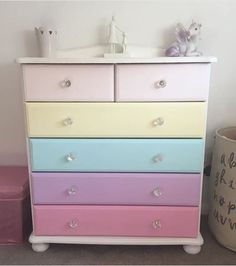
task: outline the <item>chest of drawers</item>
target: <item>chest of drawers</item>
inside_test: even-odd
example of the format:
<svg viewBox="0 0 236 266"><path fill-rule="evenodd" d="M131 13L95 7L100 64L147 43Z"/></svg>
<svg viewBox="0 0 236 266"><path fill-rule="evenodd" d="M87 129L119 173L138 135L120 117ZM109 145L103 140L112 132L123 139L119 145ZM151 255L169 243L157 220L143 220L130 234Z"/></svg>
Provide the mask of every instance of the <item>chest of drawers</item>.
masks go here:
<svg viewBox="0 0 236 266"><path fill-rule="evenodd" d="M202 176L207 109L207 102L211 64L215 58L193 58L114 59L64 59L22 58L18 60L22 67L25 108L25 117L30 175L33 221L33 230L30 240L35 251L45 251L51 243L162 245L183 245L186 252L195 254L200 251L203 240L199 230L200 218Z"/></svg>

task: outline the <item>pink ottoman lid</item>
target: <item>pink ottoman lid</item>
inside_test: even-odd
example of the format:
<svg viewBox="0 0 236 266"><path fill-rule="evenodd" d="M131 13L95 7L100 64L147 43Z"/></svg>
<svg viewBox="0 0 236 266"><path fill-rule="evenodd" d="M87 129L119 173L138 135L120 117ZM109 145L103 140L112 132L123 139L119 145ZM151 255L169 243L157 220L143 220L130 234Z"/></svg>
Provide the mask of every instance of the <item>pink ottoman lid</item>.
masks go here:
<svg viewBox="0 0 236 266"><path fill-rule="evenodd" d="M0 199L19 199L25 197L29 192L28 170L28 168L27 167L19 166L0 166Z"/></svg>

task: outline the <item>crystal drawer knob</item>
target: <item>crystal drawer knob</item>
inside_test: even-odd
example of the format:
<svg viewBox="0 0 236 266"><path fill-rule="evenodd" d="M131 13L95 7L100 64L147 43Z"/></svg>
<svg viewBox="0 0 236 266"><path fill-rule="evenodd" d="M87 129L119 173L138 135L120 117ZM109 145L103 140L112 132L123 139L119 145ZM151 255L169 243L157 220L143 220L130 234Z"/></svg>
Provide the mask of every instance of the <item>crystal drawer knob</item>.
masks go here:
<svg viewBox="0 0 236 266"><path fill-rule="evenodd" d="M163 155L159 154L157 154L157 155L153 157L153 159L154 163L158 163L162 161L163 161Z"/></svg>
<svg viewBox="0 0 236 266"><path fill-rule="evenodd" d="M157 89L166 87L167 83L166 80L162 79L160 81L159 79L156 83L155 81L155 86Z"/></svg>
<svg viewBox="0 0 236 266"><path fill-rule="evenodd" d="M67 118L63 120L63 124L66 126L69 126L73 124L73 119L71 117L67 117Z"/></svg>
<svg viewBox="0 0 236 266"><path fill-rule="evenodd" d="M74 156L71 152L70 154L66 155L66 160L69 162L76 160L75 154Z"/></svg>
<svg viewBox="0 0 236 266"><path fill-rule="evenodd" d="M78 227L79 223L80 222L76 219L72 219L74 220L71 220L68 224L69 227L73 229L74 228Z"/></svg>
<svg viewBox="0 0 236 266"><path fill-rule="evenodd" d="M67 191L67 192L69 196L73 196L76 195L77 191L77 189L76 188L72 186L73 187L70 187Z"/></svg>
<svg viewBox="0 0 236 266"><path fill-rule="evenodd" d="M158 117L158 118L154 120L152 124L154 125L152 126L156 126L154 127L159 126L160 126L164 124L164 118L160 117Z"/></svg>
<svg viewBox="0 0 236 266"><path fill-rule="evenodd" d="M152 224L153 228L156 230L161 228L161 224L160 220L154 220Z"/></svg>
<svg viewBox="0 0 236 266"><path fill-rule="evenodd" d="M152 193L154 193L152 194L156 197L160 197L162 194L161 190L159 189L161 188L155 188Z"/></svg>
<svg viewBox="0 0 236 266"><path fill-rule="evenodd" d="M61 87L63 88L67 88L71 86L71 81L68 79L64 79L61 83Z"/></svg>

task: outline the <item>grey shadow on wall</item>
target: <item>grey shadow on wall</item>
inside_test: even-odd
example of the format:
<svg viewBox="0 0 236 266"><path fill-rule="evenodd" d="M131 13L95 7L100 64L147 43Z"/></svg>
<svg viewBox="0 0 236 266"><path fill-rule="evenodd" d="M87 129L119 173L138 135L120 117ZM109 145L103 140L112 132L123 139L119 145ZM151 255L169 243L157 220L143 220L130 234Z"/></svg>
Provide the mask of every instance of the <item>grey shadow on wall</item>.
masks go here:
<svg viewBox="0 0 236 266"><path fill-rule="evenodd" d="M98 44L105 44L107 43L108 33L108 29L109 25L107 21L107 19L103 18L100 21L99 26L98 24L96 31L97 36Z"/></svg>
<svg viewBox="0 0 236 266"><path fill-rule="evenodd" d="M20 66L13 60L9 63L0 64L0 78L1 82L0 91L0 133L1 137L0 144L0 158L1 164L9 164L9 162L14 162L14 164L26 164L25 144L24 123L23 98L21 90L20 79ZM19 147L14 150L8 149L8 144L12 147Z"/></svg>
<svg viewBox="0 0 236 266"><path fill-rule="evenodd" d="M107 31L106 27L103 25L99 25L101 26L98 26L97 30L97 34L98 44L106 44L107 42L107 35L106 31Z"/></svg>
<svg viewBox="0 0 236 266"><path fill-rule="evenodd" d="M34 28L31 30L26 30L23 32L24 40L25 50L25 54L24 56L34 57L38 57L40 55L39 44L37 36L35 32Z"/></svg>
<svg viewBox="0 0 236 266"><path fill-rule="evenodd" d="M162 48L168 48L175 40L175 30L176 26L174 23L173 25L167 28L163 31L162 30L162 35L161 39L164 40L162 46L161 44Z"/></svg>

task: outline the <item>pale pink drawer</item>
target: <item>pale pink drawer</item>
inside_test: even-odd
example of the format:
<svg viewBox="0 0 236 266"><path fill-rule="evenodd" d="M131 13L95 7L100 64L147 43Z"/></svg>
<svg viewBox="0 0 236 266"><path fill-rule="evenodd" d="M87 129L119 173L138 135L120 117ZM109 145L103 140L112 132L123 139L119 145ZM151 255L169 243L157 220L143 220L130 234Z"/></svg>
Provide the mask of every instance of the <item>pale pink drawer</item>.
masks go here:
<svg viewBox="0 0 236 266"><path fill-rule="evenodd" d="M114 101L114 69L113 65L44 65L36 64L34 65L23 65L23 77L25 93L25 100L28 101Z"/></svg>
<svg viewBox="0 0 236 266"><path fill-rule="evenodd" d="M196 237L198 233L198 219L199 209L196 207L169 207L163 206L159 207L149 206L95 206L91 205L75 206L71 205L67 206L57 205L39 205L34 207L34 234L37 235L77 236L81 235L106 236L151 236L174 237Z"/></svg>
<svg viewBox="0 0 236 266"><path fill-rule="evenodd" d="M208 92L210 73L210 64L139 64L117 65L116 68L116 100L119 101L205 101L208 96Z"/></svg>
<svg viewBox="0 0 236 266"><path fill-rule="evenodd" d="M34 204L87 204L100 205L104 204L119 205L170 205L193 206L198 206L200 197L199 193L200 189L200 174L196 174L182 173L178 174L160 173L58 173L32 173L32 182L33 200Z"/></svg>

